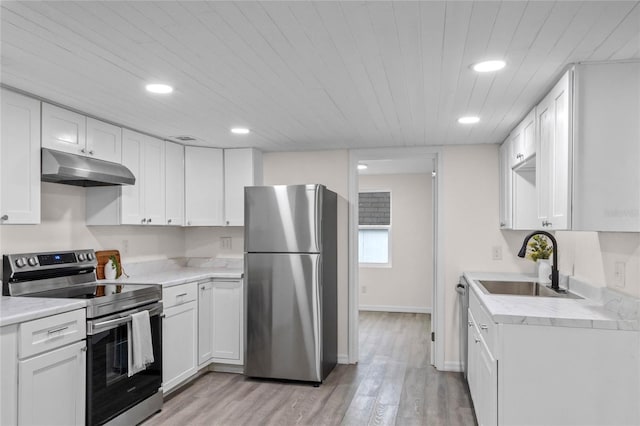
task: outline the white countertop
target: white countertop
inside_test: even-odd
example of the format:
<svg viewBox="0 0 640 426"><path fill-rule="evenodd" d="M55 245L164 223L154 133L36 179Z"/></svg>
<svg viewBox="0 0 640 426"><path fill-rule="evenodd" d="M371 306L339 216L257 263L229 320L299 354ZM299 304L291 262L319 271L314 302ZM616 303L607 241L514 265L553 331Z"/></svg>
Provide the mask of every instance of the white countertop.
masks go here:
<svg viewBox="0 0 640 426"><path fill-rule="evenodd" d="M83 309L87 306L84 300L46 298L26 297L16 297L2 296L0 300L0 327L32 320L78 309Z"/></svg>
<svg viewBox="0 0 640 426"><path fill-rule="evenodd" d="M466 272L464 276L482 303L496 323L535 325L624 330L640 330L637 313L611 310L613 304L605 303L601 300L585 298L577 299L485 294L480 288L476 280L517 281L535 281L534 276L523 274L507 273ZM581 296L585 295L571 287L571 291Z"/></svg>
<svg viewBox="0 0 640 426"><path fill-rule="evenodd" d="M183 267L181 268L164 270L162 271L131 274L128 278L123 276L118 279L112 280L100 280L99 284L157 284L165 287L169 287L196 281L210 279L239 279L243 277L244 269L234 268Z"/></svg>

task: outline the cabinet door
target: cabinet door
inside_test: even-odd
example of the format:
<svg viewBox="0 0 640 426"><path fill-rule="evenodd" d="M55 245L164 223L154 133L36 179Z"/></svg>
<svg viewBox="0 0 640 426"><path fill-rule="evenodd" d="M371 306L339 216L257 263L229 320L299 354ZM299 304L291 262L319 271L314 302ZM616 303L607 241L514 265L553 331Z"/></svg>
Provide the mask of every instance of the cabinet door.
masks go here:
<svg viewBox="0 0 640 426"><path fill-rule="evenodd" d="M225 225L230 226L244 226L244 187L261 184L261 156L259 151L250 148L246 149L224 149L224 176L225 198L224 202L225 212Z"/></svg>
<svg viewBox="0 0 640 426"><path fill-rule="evenodd" d="M222 226L224 221L223 206L223 154L222 149L186 146L185 151L185 213L187 226Z"/></svg>
<svg viewBox="0 0 640 426"><path fill-rule="evenodd" d="M197 302L193 301L184 304L165 309L165 316L163 320L163 390L165 394L182 382L197 373L197 352L198 338L197 329L198 325Z"/></svg>
<svg viewBox="0 0 640 426"><path fill-rule="evenodd" d="M218 362L237 364L243 364L242 356L243 350L242 344L243 336L243 302L242 281L238 280L228 281L214 280L213 285L213 358Z"/></svg>
<svg viewBox="0 0 640 426"><path fill-rule="evenodd" d="M85 420L86 342L82 341L71 345L27 359L19 362L18 407L18 423L22 425L84 425Z"/></svg>
<svg viewBox="0 0 640 426"><path fill-rule="evenodd" d="M40 102L36 100L2 89L1 111L0 168L0 224L36 224L40 222Z"/></svg>
<svg viewBox="0 0 640 426"><path fill-rule="evenodd" d="M83 155L86 153L86 116L45 103L42 103L42 147L60 151Z"/></svg>
<svg viewBox="0 0 640 426"><path fill-rule="evenodd" d="M535 108L525 117L525 119L521 122L520 126L522 130L522 144L521 149L525 160L536 154L536 113Z"/></svg>
<svg viewBox="0 0 640 426"><path fill-rule="evenodd" d="M570 70L560 80L537 107L538 139L536 162L536 184L538 196L538 216L539 224L545 229L570 229L570 203L571 199L570 188L571 165L570 108Z"/></svg>
<svg viewBox="0 0 640 426"><path fill-rule="evenodd" d="M136 181L134 185L125 185L121 187L121 223L136 225L141 224L144 217L144 185L142 171L144 166L143 147L146 136L124 128L123 132L122 155L122 164L126 166L136 177Z"/></svg>
<svg viewBox="0 0 640 426"><path fill-rule="evenodd" d="M114 125L90 118L86 118L86 123L86 143L86 155L98 159L118 163L122 163L122 128Z"/></svg>
<svg viewBox="0 0 640 426"><path fill-rule="evenodd" d="M184 147L179 144L167 141L165 143L165 162L166 166L165 175L165 205L166 223L169 225L175 225L179 226L184 225L184 191L185 189L184 176L185 169L184 164Z"/></svg>
<svg viewBox="0 0 640 426"><path fill-rule="evenodd" d="M512 198L512 169L510 165L511 146L508 138L500 147L499 151L500 195L500 212L499 224L501 229L512 229L512 213L513 209Z"/></svg>
<svg viewBox="0 0 640 426"><path fill-rule="evenodd" d="M213 282L205 282L199 284L198 291L198 364L202 366L211 360L213 352Z"/></svg>
<svg viewBox="0 0 640 426"><path fill-rule="evenodd" d="M144 188L143 194L144 216L146 219L146 224L157 225L165 225L165 146L163 140L147 137L144 144L144 162L143 173L141 177Z"/></svg>
<svg viewBox="0 0 640 426"><path fill-rule="evenodd" d="M492 426L497 424L497 365L496 361L487 347L484 341L475 344L477 347L476 362L475 366L477 374L476 375L477 385L476 392L477 398L474 402L476 409L476 414L479 426L487 425Z"/></svg>
<svg viewBox="0 0 640 426"><path fill-rule="evenodd" d="M11 325L0 327L0 358L2 361L0 364L0 396L0 424L5 425L17 425L18 389L18 335L17 330L18 324Z"/></svg>

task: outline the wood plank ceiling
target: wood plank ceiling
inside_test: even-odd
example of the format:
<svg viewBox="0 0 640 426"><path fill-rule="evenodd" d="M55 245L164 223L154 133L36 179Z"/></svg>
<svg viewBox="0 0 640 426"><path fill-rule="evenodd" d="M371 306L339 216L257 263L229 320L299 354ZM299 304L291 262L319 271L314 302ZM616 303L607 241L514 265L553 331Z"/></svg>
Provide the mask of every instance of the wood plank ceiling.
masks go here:
<svg viewBox="0 0 640 426"><path fill-rule="evenodd" d="M307 2L99 1L58 2L1 2L1 83L131 128L163 137L192 135L202 144L223 147L255 146L269 151L491 143L501 142L516 122L526 114L570 62L640 58L640 7L637 1L547 1ZM478 74L469 69L472 63L491 58L505 58L508 67L498 73ZM144 84L156 80L174 85L175 93L163 96L146 94ZM457 117L468 114L479 115L481 122L470 127L457 124ZM246 136L230 135L230 127L247 125L253 132Z"/></svg>

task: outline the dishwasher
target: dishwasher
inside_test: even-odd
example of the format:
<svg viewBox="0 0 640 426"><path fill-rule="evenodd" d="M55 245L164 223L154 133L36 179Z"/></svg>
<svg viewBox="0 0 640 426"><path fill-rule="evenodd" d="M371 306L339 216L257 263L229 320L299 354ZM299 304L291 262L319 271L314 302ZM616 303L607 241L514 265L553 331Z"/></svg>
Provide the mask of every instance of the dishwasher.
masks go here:
<svg viewBox="0 0 640 426"><path fill-rule="evenodd" d="M461 276L459 282L456 286L456 290L458 294L460 316L459 314L459 352L462 370L465 378L467 377L468 363L468 317L469 295L469 286L464 276Z"/></svg>

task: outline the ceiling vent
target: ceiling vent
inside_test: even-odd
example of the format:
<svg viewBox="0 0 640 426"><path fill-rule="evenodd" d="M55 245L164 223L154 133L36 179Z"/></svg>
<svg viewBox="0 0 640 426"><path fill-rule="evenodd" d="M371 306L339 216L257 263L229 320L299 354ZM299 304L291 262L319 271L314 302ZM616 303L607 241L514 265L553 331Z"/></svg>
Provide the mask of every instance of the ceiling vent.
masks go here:
<svg viewBox="0 0 640 426"><path fill-rule="evenodd" d="M196 138L191 136L175 136L170 138L183 142L187 142L196 141Z"/></svg>

